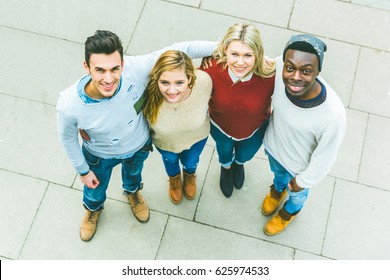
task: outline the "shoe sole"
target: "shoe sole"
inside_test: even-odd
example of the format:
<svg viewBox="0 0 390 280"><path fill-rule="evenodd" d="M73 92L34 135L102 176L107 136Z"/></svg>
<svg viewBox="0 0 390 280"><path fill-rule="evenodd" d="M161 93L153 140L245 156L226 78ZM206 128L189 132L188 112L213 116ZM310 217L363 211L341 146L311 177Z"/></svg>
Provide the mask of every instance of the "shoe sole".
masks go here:
<svg viewBox="0 0 390 280"><path fill-rule="evenodd" d="M138 217L134 215L134 216L138 222L139 221L141 223L145 223L149 221L150 217L150 213L148 217L146 220L141 220L137 218Z"/></svg>
<svg viewBox="0 0 390 280"><path fill-rule="evenodd" d="M281 233L281 232L275 234L271 234L266 231L264 227L263 229L264 233L268 236L274 236Z"/></svg>
<svg viewBox="0 0 390 280"><path fill-rule="evenodd" d="M269 216L273 215L277 210L277 209L271 213L267 214L269 213L265 213L262 209L262 213L263 215L268 217Z"/></svg>
<svg viewBox="0 0 390 280"><path fill-rule="evenodd" d="M81 238L81 236L79 233L80 239L84 242L90 242L88 241L92 240L93 236L94 238L95 232L91 237L90 239L86 240Z"/></svg>

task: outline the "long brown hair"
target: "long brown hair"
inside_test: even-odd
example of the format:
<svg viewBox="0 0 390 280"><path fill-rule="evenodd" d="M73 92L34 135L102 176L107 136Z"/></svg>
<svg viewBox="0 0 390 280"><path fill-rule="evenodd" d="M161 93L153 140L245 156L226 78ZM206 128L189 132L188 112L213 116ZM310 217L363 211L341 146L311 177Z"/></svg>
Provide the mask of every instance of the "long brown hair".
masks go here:
<svg viewBox="0 0 390 280"><path fill-rule="evenodd" d="M158 115L159 109L164 99L164 98L160 92L158 85L158 81L163 73L167 71L171 71L180 69L184 69L187 77L190 81L189 84L189 88L192 88L195 82L196 78L195 73L195 69L191 59L188 55L180 51L176 50L169 50L160 55L160 56L149 75L149 80L147 86L145 90L146 100L142 110L145 117L151 124L155 123Z"/></svg>

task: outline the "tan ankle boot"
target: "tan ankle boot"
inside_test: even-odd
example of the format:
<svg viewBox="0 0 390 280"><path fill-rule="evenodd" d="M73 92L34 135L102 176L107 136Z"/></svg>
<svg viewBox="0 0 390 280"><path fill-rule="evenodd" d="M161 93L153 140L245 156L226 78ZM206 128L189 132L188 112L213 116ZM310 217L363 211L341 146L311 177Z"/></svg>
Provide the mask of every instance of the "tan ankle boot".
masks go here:
<svg viewBox="0 0 390 280"><path fill-rule="evenodd" d="M86 212L83 218L80 228L80 236L81 240L86 241L87 241L91 240L94 235L96 231L97 226L97 222L100 214L102 212L102 208L101 210L93 211L86 209Z"/></svg>
<svg viewBox="0 0 390 280"><path fill-rule="evenodd" d="M187 198L185 199L191 200L195 198L196 194L196 173L190 174L183 172L184 179L182 180L184 181L183 185L184 196Z"/></svg>
<svg viewBox="0 0 390 280"><path fill-rule="evenodd" d="M139 189L134 193L127 193L127 195L132 211L134 215L138 221L144 223L148 221L150 216L149 212L149 208L147 203L142 196Z"/></svg>
<svg viewBox="0 0 390 280"><path fill-rule="evenodd" d="M276 190L274 185L270 186L270 191L265 198L262 205L262 212L265 216L269 216L273 214L277 209L287 193L287 190L285 189L280 193Z"/></svg>
<svg viewBox="0 0 390 280"><path fill-rule="evenodd" d="M169 196L171 201L175 204L179 204L182 200L183 193L182 186L181 178L181 174L180 173L173 177L169 176Z"/></svg>

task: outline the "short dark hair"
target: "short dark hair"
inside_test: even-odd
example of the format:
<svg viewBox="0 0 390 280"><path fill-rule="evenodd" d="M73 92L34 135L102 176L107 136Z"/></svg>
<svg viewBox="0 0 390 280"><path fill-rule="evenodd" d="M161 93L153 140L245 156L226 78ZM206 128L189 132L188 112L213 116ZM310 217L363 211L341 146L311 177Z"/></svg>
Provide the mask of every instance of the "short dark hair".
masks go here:
<svg viewBox="0 0 390 280"><path fill-rule="evenodd" d="M85 61L89 67L90 56L95 53L98 54L104 53L105 54L110 54L118 51L121 57L122 62L123 60L123 48L122 43L118 36L114 33L109 31L101 30L97 30L93 36L88 37L85 43Z"/></svg>

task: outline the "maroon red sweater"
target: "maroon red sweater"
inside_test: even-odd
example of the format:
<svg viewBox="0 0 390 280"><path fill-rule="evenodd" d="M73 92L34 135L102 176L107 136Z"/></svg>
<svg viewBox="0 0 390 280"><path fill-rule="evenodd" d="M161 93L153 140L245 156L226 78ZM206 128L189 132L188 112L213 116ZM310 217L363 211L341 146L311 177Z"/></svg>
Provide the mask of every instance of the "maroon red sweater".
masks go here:
<svg viewBox="0 0 390 280"><path fill-rule="evenodd" d="M223 69L222 64L217 64L214 59L213 66L203 70L211 76L213 84L213 89L211 98L209 102L209 114L211 119L226 133L234 138L241 139L251 136L269 117L268 112L271 102L271 96L273 92L275 79L274 76L270 78L262 78L254 74L250 80L245 82L239 82L234 84L228 73L228 68Z"/></svg>

